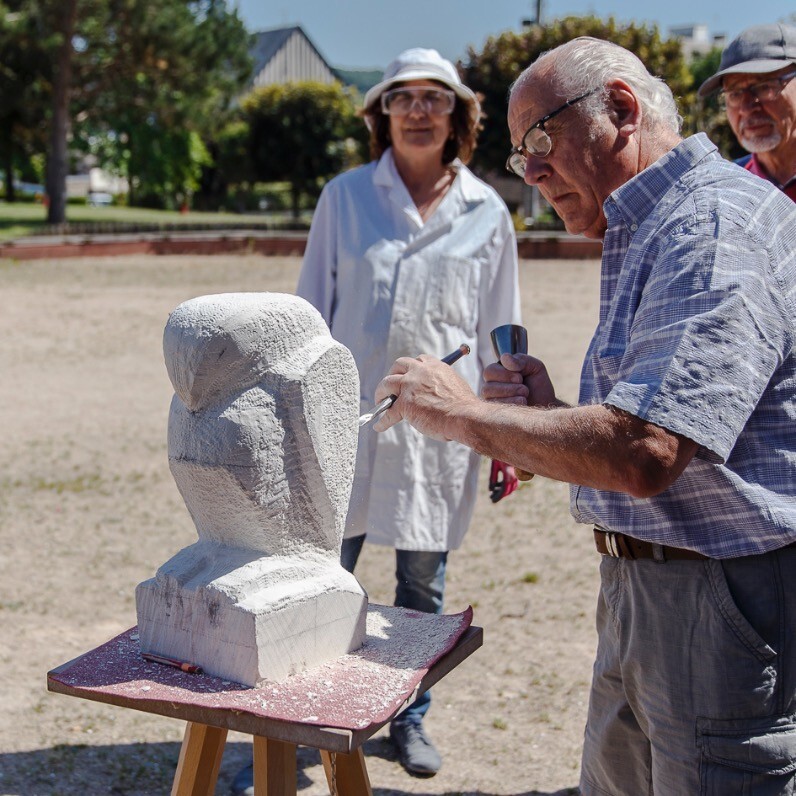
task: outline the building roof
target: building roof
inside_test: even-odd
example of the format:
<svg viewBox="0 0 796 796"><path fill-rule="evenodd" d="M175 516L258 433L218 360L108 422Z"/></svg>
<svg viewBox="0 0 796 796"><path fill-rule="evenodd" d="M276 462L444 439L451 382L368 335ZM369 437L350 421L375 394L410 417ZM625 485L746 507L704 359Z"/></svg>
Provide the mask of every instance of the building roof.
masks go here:
<svg viewBox="0 0 796 796"><path fill-rule="evenodd" d="M331 66L299 24L289 26L265 30L253 34L253 41L250 51L253 60L252 83L257 84L257 79L294 35L298 35L323 66L328 69L330 74L344 85L353 87L363 94L370 88L381 80L383 69L348 69Z"/></svg>
<svg viewBox="0 0 796 796"><path fill-rule="evenodd" d="M258 75L295 32L301 35L327 67L332 71L334 71L299 24L287 27L264 30L254 34L254 42L250 52L254 61L253 74Z"/></svg>

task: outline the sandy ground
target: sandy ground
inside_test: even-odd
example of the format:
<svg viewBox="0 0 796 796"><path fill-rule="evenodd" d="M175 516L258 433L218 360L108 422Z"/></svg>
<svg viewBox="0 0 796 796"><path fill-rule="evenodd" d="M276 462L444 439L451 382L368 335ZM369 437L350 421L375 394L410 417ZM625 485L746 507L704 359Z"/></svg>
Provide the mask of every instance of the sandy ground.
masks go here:
<svg viewBox="0 0 796 796"><path fill-rule="evenodd" d="M227 258L122 258L0 263L0 629L0 794L169 794L184 726L180 721L46 692L46 672L135 625L134 588L175 552L195 540L195 531L168 470L164 436L171 390L162 361L161 334L168 314L179 302L196 295L235 290L293 292L299 259L251 257ZM593 615L598 563L588 529L571 521L566 485L537 478L497 505L489 502L484 468L476 514L464 546L450 557L446 611L453 613L474 606L474 623L484 628L485 645L436 686L426 725L444 757L443 771L430 780L405 775L382 729L365 747L374 794L562 795L575 792L594 645ZM532 350L546 360L561 397L574 401L580 362L597 317L597 262L526 261L521 264L523 307ZM366 545L357 573L374 603L391 604L394 584L392 550ZM299 749L299 795L328 794L316 751ZM227 794L231 778L248 756L247 735L230 734L216 793Z"/></svg>

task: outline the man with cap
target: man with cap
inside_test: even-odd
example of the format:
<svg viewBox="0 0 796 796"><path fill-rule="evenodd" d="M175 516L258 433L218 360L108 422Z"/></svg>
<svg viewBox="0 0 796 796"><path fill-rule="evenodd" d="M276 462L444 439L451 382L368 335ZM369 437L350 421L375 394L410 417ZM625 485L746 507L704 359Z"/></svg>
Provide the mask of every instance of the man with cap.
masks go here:
<svg viewBox="0 0 796 796"><path fill-rule="evenodd" d="M745 30L723 50L719 71L702 84L698 93L703 97L719 90L730 125L737 139L751 154L736 161L750 172L770 181L796 202L796 79L796 27L782 23L749 27Z"/></svg>

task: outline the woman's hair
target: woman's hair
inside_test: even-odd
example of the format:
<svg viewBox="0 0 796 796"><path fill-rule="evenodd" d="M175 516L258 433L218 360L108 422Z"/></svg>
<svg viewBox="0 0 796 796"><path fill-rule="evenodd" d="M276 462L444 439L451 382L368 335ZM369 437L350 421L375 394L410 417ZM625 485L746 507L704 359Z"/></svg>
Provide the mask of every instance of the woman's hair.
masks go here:
<svg viewBox="0 0 796 796"><path fill-rule="evenodd" d="M442 161L445 166L458 157L465 164L469 163L475 150L479 129L480 110L476 102L466 102L456 95L455 103L451 118L452 137L446 141L442 154ZM381 109L381 94L369 106L360 112L365 119L370 132L370 155L373 160L377 160L391 144L389 129L390 125L389 116L384 114ZM404 84L397 83L389 88L397 87ZM449 88L441 82L440 87Z"/></svg>
<svg viewBox="0 0 796 796"><path fill-rule="evenodd" d="M635 92L643 111L643 127L651 131L660 125L679 135L682 123L672 91L663 80L650 74L640 59L625 48L607 41L589 37L579 37L542 55L519 76L514 86L532 81L542 73L553 78L556 89L565 100L579 96L616 78L624 80ZM605 110L608 98L604 90L586 98L579 106L580 112L585 115L598 113Z"/></svg>

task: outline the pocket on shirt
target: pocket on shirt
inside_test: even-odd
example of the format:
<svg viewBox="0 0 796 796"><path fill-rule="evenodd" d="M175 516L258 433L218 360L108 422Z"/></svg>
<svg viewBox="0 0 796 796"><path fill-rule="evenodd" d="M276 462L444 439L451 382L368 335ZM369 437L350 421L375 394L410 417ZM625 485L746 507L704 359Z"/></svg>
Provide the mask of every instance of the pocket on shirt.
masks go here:
<svg viewBox="0 0 796 796"><path fill-rule="evenodd" d="M793 716L763 719L722 720L700 719L697 725L697 743L701 750L700 775L700 796L727 796L732 793L741 796L778 796L791 792L796 780L796 724Z"/></svg>
<svg viewBox="0 0 796 796"><path fill-rule="evenodd" d="M442 323L459 328L469 335L474 335L478 316L478 297L479 263L474 259L452 256L441 256L438 261L429 290L428 310L432 321Z"/></svg>

